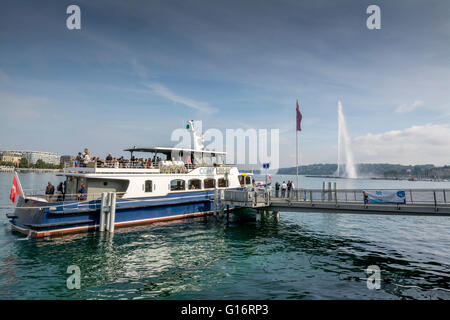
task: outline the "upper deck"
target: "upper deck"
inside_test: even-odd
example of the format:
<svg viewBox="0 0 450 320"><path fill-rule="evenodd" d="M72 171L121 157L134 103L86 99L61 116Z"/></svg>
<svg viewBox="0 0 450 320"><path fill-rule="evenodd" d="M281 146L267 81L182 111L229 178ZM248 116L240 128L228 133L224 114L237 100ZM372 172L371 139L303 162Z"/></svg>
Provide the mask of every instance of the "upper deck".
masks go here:
<svg viewBox="0 0 450 320"><path fill-rule="evenodd" d="M174 173L188 173L198 168L204 167L225 168L217 171L226 171L226 168L235 167L235 165L225 163L225 152L221 152L208 150L200 150L177 148L159 147L149 148L133 147L133 148L123 150L131 153L130 160L121 158L120 159L104 160L97 158L90 161L84 161L77 166L64 167L64 173L88 173L141 174ZM134 157L134 153L150 153L153 155L146 158L138 158Z"/></svg>

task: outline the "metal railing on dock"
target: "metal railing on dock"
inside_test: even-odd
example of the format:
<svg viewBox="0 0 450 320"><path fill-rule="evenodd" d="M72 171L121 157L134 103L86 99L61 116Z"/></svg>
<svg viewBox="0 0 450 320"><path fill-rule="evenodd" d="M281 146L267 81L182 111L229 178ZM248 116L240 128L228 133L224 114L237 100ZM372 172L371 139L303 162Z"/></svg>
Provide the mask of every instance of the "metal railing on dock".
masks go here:
<svg viewBox="0 0 450 320"><path fill-rule="evenodd" d="M273 199L285 199L293 201L322 202L356 203L364 203L364 196L363 191L369 192L384 191L396 191L401 190L405 192L405 204L418 204L441 205L450 205L450 189L336 189L327 190L319 189L297 189L288 191L287 189L284 194L280 191L272 190L271 195Z"/></svg>
<svg viewBox="0 0 450 320"><path fill-rule="evenodd" d="M272 199L269 210L307 211L326 211L352 213L363 213L399 215L417 215L440 216L450 216L450 189L344 189L328 188L328 190L324 189L300 189L287 191L283 192L272 190ZM398 192L401 196L389 198L382 195L397 194ZM380 194L379 198L375 197Z"/></svg>
<svg viewBox="0 0 450 320"><path fill-rule="evenodd" d="M238 190L219 190L223 194L218 194L218 198L215 197L220 204L225 205L229 205L237 207L257 208L261 207L265 207L269 206L271 202L270 197L270 192L268 189L260 188L252 188L254 189Z"/></svg>

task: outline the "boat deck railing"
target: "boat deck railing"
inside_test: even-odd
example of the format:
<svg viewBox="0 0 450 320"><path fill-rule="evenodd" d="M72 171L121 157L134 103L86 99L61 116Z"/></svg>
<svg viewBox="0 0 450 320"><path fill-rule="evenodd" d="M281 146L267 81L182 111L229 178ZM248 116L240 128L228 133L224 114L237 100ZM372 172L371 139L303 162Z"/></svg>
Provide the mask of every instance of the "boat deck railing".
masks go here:
<svg viewBox="0 0 450 320"><path fill-rule="evenodd" d="M323 202L352 203L364 203L364 198L363 191L369 192L384 191L405 191L405 204L417 204L440 205L450 205L450 189L367 189L342 189L334 190L312 189L306 189L286 190L286 191L283 197L282 194L281 187L278 193L272 187L271 194L273 199L284 199L292 201Z"/></svg>
<svg viewBox="0 0 450 320"><path fill-rule="evenodd" d="M72 202L77 201L77 202L98 200L101 199L102 193L95 193L79 194L81 193L73 194L68 194L56 193L52 195L47 194L43 194L42 191L30 191L24 190L25 197L29 199L40 200L46 201L50 203L55 203L62 202L60 203L68 202ZM114 192L117 198L121 198L126 192Z"/></svg>
<svg viewBox="0 0 450 320"><path fill-rule="evenodd" d="M180 161L167 161L161 160L163 161L149 162L151 161L145 162L140 161L108 162L100 163L95 161L91 161L87 163L83 163L77 166L74 163L65 165L64 172L72 172L70 171L82 172L128 171L122 169L141 169L149 173L153 172L172 173L185 173L201 167L207 167L228 168L234 166L234 164L226 164L208 163L204 162L196 164L191 164Z"/></svg>

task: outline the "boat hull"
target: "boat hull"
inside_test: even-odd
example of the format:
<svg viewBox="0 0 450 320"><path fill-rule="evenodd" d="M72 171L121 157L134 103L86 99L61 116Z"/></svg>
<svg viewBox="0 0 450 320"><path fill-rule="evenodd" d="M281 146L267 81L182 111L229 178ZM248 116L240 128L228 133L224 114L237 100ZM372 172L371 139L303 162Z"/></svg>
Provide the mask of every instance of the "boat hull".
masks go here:
<svg viewBox="0 0 450 320"><path fill-rule="evenodd" d="M44 201L32 200L20 198L14 216L10 222L13 229L30 237L42 237L82 232L95 231L99 228L101 204L99 200L93 201L60 203L48 203ZM119 228L152 223L160 221L165 221L203 216L212 214L214 209L213 199L214 191L201 191L196 192L174 193L164 197L120 199L116 202L115 228Z"/></svg>

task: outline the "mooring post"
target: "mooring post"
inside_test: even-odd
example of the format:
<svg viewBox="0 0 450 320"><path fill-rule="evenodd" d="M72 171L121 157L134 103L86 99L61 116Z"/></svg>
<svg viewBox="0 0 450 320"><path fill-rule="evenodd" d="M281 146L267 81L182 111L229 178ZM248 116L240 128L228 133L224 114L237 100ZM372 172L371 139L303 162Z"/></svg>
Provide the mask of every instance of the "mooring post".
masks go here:
<svg viewBox="0 0 450 320"><path fill-rule="evenodd" d="M219 189L215 188L214 193L214 205L213 203L214 211L214 215L217 215L218 211L218 190Z"/></svg>
<svg viewBox="0 0 450 320"><path fill-rule="evenodd" d="M410 191L411 205L413 203L412 190L411 188Z"/></svg>
<svg viewBox="0 0 450 320"><path fill-rule="evenodd" d="M117 193L114 192L110 193L111 203L110 212L109 217L110 215L110 227L109 232L113 233L115 228L115 223L116 205L116 194Z"/></svg>
<svg viewBox="0 0 450 320"><path fill-rule="evenodd" d="M325 181L323 181L322 189L322 193L321 200L324 201L325 199Z"/></svg>
<svg viewBox="0 0 450 320"><path fill-rule="evenodd" d="M277 212L274 212L275 221L278 222L279 222L280 218L280 212L276 211Z"/></svg>
<svg viewBox="0 0 450 320"><path fill-rule="evenodd" d="M436 192L437 191L433 190L434 201L435 211L437 210L437 203L436 196Z"/></svg>
<svg viewBox="0 0 450 320"><path fill-rule="evenodd" d="M337 205L337 184L335 181L333 184L334 190L334 194L335 202Z"/></svg>
<svg viewBox="0 0 450 320"><path fill-rule="evenodd" d="M99 230L100 232L104 232L105 230L105 218L107 207L107 205L108 197L106 192L103 192L101 196L101 204L100 215Z"/></svg>
<svg viewBox="0 0 450 320"><path fill-rule="evenodd" d="M312 191L310 191L310 199L311 205L313 200L312 197Z"/></svg>
<svg viewBox="0 0 450 320"><path fill-rule="evenodd" d="M443 191L444 203L446 203L446 193L444 188Z"/></svg>
<svg viewBox="0 0 450 320"><path fill-rule="evenodd" d="M332 199L332 193L331 182L328 182L328 201L331 201Z"/></svg>
<svg viewBox="0 0 450 320"><path fill-rule="evenodd" d="M111 206L111 193L109 193L107 194L106 205L105 223L106 222L105 230L108 231L110 230L110 224Z"/></svg>

